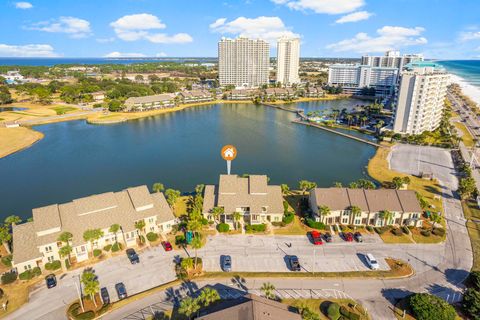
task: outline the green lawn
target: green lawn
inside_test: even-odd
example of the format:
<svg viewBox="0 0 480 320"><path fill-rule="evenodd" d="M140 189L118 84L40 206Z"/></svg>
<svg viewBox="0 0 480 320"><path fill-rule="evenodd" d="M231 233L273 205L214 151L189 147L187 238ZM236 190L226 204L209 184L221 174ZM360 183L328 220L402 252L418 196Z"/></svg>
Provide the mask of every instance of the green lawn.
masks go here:
<svg viewBox="0 0 480 320"><path fill-rule="evenodd" d="M366 320L370 318L363 307L355 301L348 299L282 299L281 302L297 309L305 308L306 307L317 314L321 320L329 320L326 310L330 304L330 303L334 302L350 311L360 315L360 320Z"/></svg>
<svg viewBox="0 0 480 320"><path fill-rule="evenodd" d="M455 127L461 131L462 133L462 134L461 138L466 147L473 147L474 143L473 138L468 130L465 126L465 125L459 122L454 122Z"/></svg>
<svg viewBox="0 0 480 320"><path fill-rule="evenodd" d="M78 110L77 109L72 107L66 106L59 106L55 107L49 108L55 111L57 115L62 115L72 111Z"/></svg>
<svg viewBox="0 0 480 320"><path fill-rule="evenodd" d="M391 231L387 231L382 234L379 235L384 242L387 243L413 243L413 242L409 235L403 234L400 236L398 236L394 235Z"/></svg>
<svg viewBox="0 0 480 320"><path fill-rule="evenodd" d="M473 256L473 265L472 270L480 270L480 224L474 222L470 219L475 219L480 220L480 211L476 205L475 201L470 200L468 201L462 201L462 205L465 216L467 220L466 226L470 236L472 246Z"/></svg>

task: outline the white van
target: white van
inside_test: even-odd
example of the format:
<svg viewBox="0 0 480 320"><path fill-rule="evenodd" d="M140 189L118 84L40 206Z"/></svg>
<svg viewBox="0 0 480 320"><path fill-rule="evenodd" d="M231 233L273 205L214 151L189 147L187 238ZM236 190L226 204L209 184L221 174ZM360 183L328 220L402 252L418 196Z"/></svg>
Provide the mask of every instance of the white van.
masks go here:
<svg viewBox="0 0 480 320"><path fill-rule="evenodd" d="M366 254L365 256L367 263L372 270L377 270L379 269L379 265L377 261L373 255L369 253L370 254Z"/></svg>

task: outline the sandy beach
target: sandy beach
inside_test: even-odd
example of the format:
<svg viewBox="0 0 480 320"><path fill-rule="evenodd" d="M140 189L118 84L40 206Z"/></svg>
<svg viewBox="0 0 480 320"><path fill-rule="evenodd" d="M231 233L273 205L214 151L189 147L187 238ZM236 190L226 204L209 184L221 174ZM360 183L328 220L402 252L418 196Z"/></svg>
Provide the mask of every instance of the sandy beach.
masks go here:
<svg viewBox="0 0 480 320"><path fill-rule="evenodd" d="M450 72L452 82L457 84L461 87L463 94L467 96L479 105L480 105L480 88L470 84L467 81L460 77L451 73Z"/></svg>

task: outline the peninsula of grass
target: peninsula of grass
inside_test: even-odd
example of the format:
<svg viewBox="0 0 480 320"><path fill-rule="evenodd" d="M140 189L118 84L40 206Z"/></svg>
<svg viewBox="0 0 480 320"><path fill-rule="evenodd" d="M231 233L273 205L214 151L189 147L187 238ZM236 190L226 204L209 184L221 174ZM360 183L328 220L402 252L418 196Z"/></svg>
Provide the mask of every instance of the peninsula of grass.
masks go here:
<svg viewBox="0 0 480 320"><path fill-rule="evenodd" d="M78 110L77 109L72 107L66 106L57 106L55 107L49 108L55 111L57 115L62 115L72 111Z"/></svg>
<svg viewBox="0 0 480 320"><path fill-rule="evenodd" d="M458 130L462 132L461 138L465 146L470 148L474 146L474 141L472 136L468 130L463 123L457 122L453 122L453 123Z"/></svg>
<svg viewBox="0 0 480 320"><path fill-rule="evenodd" d="M480 271L480 223L474 221L472 220L480 221L480 211L474 200L466 200L462 202L462 206L465 217L467 220L466 226L470 237L472 248L473 258L473 262L472 271Z"/></svg>
<svg viewBox="0 0 480 320"><path fill-rule="evenodd" d="M36 142L45 136L41 133L26 127L8 128L0 128L0 158L4 157L11 154L21 150L27 148L32 145Z"/></svg>

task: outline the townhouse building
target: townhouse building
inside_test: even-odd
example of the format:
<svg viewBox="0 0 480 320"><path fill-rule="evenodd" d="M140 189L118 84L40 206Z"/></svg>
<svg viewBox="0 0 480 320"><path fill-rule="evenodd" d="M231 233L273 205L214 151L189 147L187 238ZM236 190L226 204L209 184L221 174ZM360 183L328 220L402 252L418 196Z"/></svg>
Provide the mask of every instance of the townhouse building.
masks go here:
<svg viewBox="0 0 480 320"><path fill-rule="evenodd" d="M172 93L165 93L165 94L137 97L131 97L126 100L124 106L125 104L126 111L142 111L155 109L170 108L175 107L176 103L176 95Z"/></svg>
<svg viewBox="0 0 480 320"><path fill-rule="evenodd" d="M219 181L219 185L209 185L205 186L204 195L204 200L202 214L210 221L214 219L212 212L216 206L223 208L224 213L220 218L220 222L228 224L233 227L233 214L238 211L242 217L240 222L243 224L259 224L271 222L281 222L283 215L283 200L280 186L274 185L268 185L266 175L251 175L247 177L240 177L236 175L220 175Z"/></svg>
<svg viewBox="0 0 480 320"><path fill-rule="evenodd" d="M12 265L20 273L35 267L43 269L46 263L67 258L60 257L59 249L66 244L58 240L59 236L64 232L72 233L72 238L69 244L72 248L71 258L75 262L80 262L86 260L93 249L101 249L116 242L122 243L124 247L136 247L140 232L135 228L135 223L142 220L145 222L144 234L151 232L163 234L170 232L177 221L162 192L151 194L145 185L117 192L109 192L77 199L67 203L50 205L32 210L33 216L33 221L13 226L13 256ZM101 238L90 243L84 239L85 230L99 229L104 233ZM116 234L109 231L110 227L117 223L121 228Z"/></svg>
<svg viewBox="0 0 480 320"><path fill-rule="evenodd" d="M179 97L181 102L186 104L191 103L204 102L213 101L214 99L214 95L210 92L206 90L194 90L186 91L188 90L184 91L183 91L178 94Z"/></svg>
<svg viewBox="0 0 480 320"><path fill-rule="evenodd" d="M374 190L341 188L316 188L311 190L309 198L309 204L312 211L317 222L322 222L328 224L365 225L380 226L396 224L401 225L421 226L422 222L421 218L422 212L419 202L414 191L410 190L378 189ZM322 215L319 208L325 205L331 212L327 215ZM356 215L352 214L352 207L358 207L361 211ZM391 213L391 217L385 218L381 212L388 211Z"/></svg>

